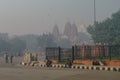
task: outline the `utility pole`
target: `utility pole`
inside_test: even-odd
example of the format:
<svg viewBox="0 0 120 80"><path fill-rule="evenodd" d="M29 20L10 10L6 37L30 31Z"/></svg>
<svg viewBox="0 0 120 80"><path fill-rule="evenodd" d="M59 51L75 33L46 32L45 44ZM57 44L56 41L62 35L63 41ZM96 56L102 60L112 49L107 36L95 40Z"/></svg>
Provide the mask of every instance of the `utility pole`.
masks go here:
<svg viewBox="0 0 120 80"><path fill-rule="evenodd" d="M96 7L95 0L94 1L94 26L97 26L95 25L96 23Z"/></svg>

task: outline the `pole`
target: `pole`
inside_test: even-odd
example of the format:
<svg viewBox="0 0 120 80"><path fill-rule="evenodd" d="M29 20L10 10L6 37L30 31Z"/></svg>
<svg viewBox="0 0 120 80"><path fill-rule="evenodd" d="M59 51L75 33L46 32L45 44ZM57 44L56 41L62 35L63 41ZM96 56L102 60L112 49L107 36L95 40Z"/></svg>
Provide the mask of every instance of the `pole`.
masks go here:
<svg viewBox="0 0 120 80"><path fill-rule="evenodd" d="M96 23L96 7L95 0L94 1L94 27Z"/></svg>
<svg viewBox="0 0 120 80"><path fill-rule="evenodd" d="M74 60L74 51L75 53L74 49L75 51L74 47L76 46L72 46L72 63Z"/></svg>
<svg viewBox="0 0 120 80"><path fill-rule="evenodd" d="M61 60L61 49L62 48L58 47L58 59L59 63Z"/></svg>

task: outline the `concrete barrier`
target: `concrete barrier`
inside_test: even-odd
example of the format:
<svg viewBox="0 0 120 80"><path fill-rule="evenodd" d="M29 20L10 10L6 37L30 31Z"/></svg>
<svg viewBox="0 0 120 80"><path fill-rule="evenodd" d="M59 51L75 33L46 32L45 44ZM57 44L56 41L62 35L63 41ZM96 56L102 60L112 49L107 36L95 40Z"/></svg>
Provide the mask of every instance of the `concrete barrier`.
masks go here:
<svg viewBox="0 0 120 80"><path fill-rule="evenodd" d="M73 66L71 68L75 69L79 69L92 70L98 70L111 71L116 71L120 72L120 67L116 67L104 66L91 66L87 65L89 66L85 65L71 65ZM65 65L61 64L56 64L54 65L53 63L52 67L61 68L65 68Z"/></svg>
<svg viewBox="0 0 120 80"><path fill-rule="evenodd" d="M97 66L83 65L72 65L73 66L71 68L75 69L79 69L92 70L98 70L111 71L115 71L120 72L120 67L118 66L119 67L107 66ZM65 65L63 64L52 64L52 67L55 68L65 68ZM46 65L44 64L40 64L36 66L40 67L46 67ZM23 63L21 64L26 66L25 63Z"/></svg>
<svg viewBox="0 0 120 80"><path fill-rule="evenodd" d="M111 71L116 71L120 72L120 67L116 67L106 66L93 66L81 65L73 65L72 68L75 69L81 69L94 70L98 70Z"/></svg>
<svg viewBox="0 0 120 80"><path fill-rule="evenodd" d="M38 68L39 67L46 67L46 65L44 64L39 64Z"/></svg>
<svg viewBox="0 0 120 80"><path fill-rule="evenodd" d="M55 67L54 63L52 66L53 67Z"/></svg>
<svg viewBox="0 0 120 80"><path fill-rule="evenodd" d="M74 66L70 67L74 69L75 67L75 65L72 65Z"/></svg>

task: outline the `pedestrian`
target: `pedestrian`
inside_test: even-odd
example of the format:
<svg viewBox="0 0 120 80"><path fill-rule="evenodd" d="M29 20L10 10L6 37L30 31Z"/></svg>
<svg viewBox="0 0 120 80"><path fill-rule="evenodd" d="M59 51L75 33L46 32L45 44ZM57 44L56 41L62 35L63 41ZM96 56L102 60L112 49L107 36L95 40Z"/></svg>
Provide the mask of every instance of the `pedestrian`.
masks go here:
<svg viewBox="0 0 120 80"><path fill-rule="evenodd" d="M52 61L48 59L47 58L46 65L47 67L51 67L52 65Z"/></svg>
<svg viewBox="0 0 120 80"><path fill-rule="evenodd" d="M67 60L65 64L65 67L67 67L71 68L72 64L72 62L68 57Z"/></svg>
<svg viewBox="0 0 120 80"><path fill-rule="evenodd" d="M8 63L8 54L6 52L5 57L5 63Z"/></svg>
<svg viewBox="0 0 120 80"><path fill-rule="evenodd" d="M13 61L13 55L10 55L10 62L12 65Z"/></svg>

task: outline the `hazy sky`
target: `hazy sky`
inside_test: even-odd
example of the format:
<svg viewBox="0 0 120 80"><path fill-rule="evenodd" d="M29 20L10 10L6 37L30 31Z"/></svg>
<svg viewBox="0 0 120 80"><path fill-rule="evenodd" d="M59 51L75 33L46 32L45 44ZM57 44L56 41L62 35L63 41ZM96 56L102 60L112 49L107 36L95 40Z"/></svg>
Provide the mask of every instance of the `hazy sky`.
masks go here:
<svg viewBox="0 0 120 80"><path fill-rule="evenodd" d="M49 32L51 32L54 25L54 24L58 24L60 30L62 31L64 28L65 23L69 21L72 23L75 22L78 27L79 25L84 23L86 25L93 24L93 1L95 0L0 0L0 32L3 33L17 34L17 35L26 34L39 34ZM98 22L99 21L106 19L104 18L110 17L111 14L114 13L120 9L120 0L96 0L96 8L97 13L96 13Z"/></svg>

